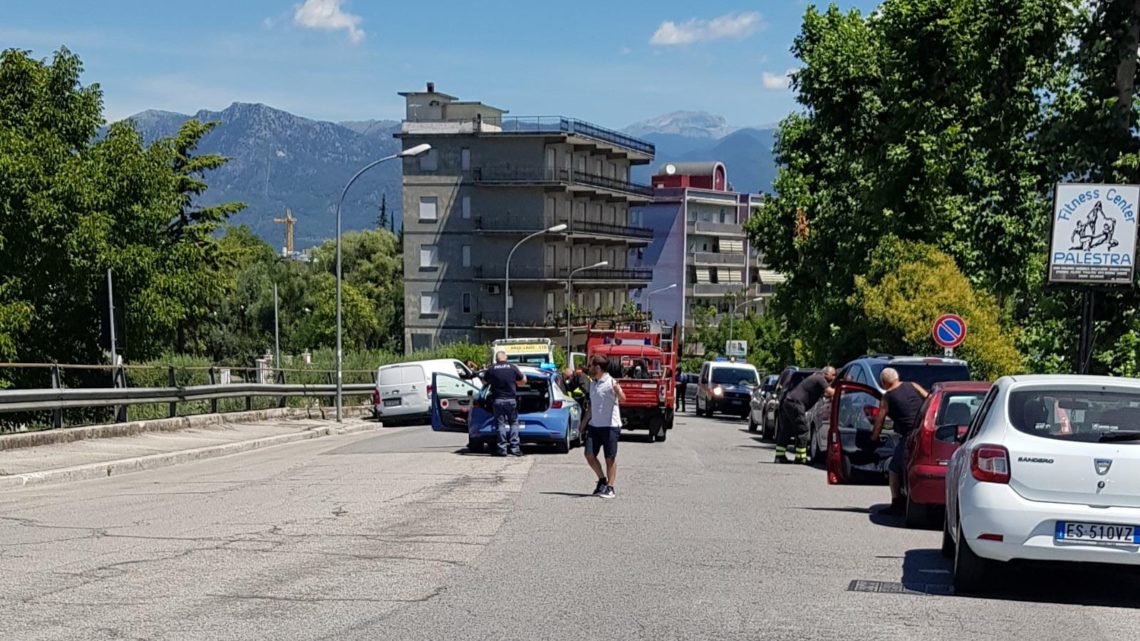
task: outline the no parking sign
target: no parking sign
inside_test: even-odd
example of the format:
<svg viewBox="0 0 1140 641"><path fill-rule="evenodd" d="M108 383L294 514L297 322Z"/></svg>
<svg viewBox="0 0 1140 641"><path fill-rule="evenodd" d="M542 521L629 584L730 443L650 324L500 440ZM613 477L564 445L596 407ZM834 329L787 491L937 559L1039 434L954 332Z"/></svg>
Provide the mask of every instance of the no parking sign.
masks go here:
<svg viewBox="0 0 1140 641"><path fill-rule="evenodd" d="M949 351L961 345L966 335L966 323L961 317L955 314L944 314L935 321L932 330L932 336L935 343Z"/></svg>

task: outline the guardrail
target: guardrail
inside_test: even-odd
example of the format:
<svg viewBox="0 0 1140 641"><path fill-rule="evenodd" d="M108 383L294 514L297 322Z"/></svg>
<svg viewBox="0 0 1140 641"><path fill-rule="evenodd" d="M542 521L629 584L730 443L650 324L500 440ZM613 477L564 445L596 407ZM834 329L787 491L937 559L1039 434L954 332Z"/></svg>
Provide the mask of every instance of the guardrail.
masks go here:
<svg viewBox="0 0 1140 641"><path fill-rule="evenodd" d="M0 369L43 370L50 372L50 387L0 389L0 433L13 429L64 428L64 413L85 410L82 414L85 420L128 422L127 408L133 406L159 406L151 410L143 410L146 419L179 416L180 404L198 403L197 411L180 414L219 413L219 401L244 398L244 407L230 407L229 411L253 410L255 398L275 398L269 406L286 407L290 398L328 398L331 405L336 392L332 370L305 369L295 370L235 367L188 367L132 365L84 365L29 363L0 363ZM348 382L341 385L345 396L371 395L375 387L375 371L344 370L352 378L373 382ZM147 370L166 379L167 386L152 385L130 386L128 378ZM184 380L206 378L206 384L177 384L180 378ZM65 373L84 374L81 379L66 380ZM287 375L301 381L286 384ZM101 412L106 408L115 408L112 414ZM45 413L50 413L50 420L42 420ZM92 376L104 372L107 378ZM79 382L82 386L67 386ZM104 382L109 386L96 386Z"/></svg>

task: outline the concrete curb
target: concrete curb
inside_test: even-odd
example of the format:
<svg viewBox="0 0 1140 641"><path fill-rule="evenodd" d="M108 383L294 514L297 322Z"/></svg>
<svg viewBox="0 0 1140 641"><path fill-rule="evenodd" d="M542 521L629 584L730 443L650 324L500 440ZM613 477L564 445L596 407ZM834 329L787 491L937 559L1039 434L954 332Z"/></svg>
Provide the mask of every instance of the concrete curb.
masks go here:
<svg viewBox="0 0 1140 641"><path fill-rule="evenodd" d="M0 477L0 491L34 485L96 479L154 469L245 452L257 449L339 434L348 434L381 428L381 422L355 425L319 427L294 433L185 450L164 453L113 461L109 461L31 473Z"/></svg>
<svg viewBox="0 0 1140 641"><path fill-rule="evenodd" d="M228 424L257 422L278 419L325 419L332 416L336 410L330 408L275 408L243 412L193 415L164 419L82 427L66 428L9 434L0 436L0 452L11 449L72 442L87 439L120 437L152 432L171 432L186 429ZM372 412L372 406L345 406L342 411L345 417L361 416Z"/></svg>

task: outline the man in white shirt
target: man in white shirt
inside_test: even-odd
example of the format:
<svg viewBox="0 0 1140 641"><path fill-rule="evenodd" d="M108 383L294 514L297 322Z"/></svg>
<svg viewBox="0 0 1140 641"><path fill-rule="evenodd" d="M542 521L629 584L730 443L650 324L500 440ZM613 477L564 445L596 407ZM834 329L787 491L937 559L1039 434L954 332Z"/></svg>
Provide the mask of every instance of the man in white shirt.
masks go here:
<svg viewBox="0 0 1140 641"><path fill-rule="evenodd" d="M619 384L608 372L608 361L605 356L595 355L591 360L588 372L593 379L589 387L590 404L584 413L583 420L586 426L585 456L591 468L599 478L593 495L605 498L615 498L614 484L616 480L616 458L621 429L620 403L625 401L625 395ZM604 472L597 455L603 448L607 466Z"/></svg>

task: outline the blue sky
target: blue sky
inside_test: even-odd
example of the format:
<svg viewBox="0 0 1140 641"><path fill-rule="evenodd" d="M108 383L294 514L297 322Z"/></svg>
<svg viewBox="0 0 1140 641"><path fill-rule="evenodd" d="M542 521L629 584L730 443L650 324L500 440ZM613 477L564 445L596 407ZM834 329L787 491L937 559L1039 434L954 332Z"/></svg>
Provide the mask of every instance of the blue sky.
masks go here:
<svg viewBox="0 0 1140 641"><path fill-rule="evenodd" d="M202 108L218 110L235 101L261 102L308 117L328 120L399 119L404 105L395 92L418 88L431 79L441 91L508 109L515 115L564 114L616 128L673 110L701 110L725 116L733 125L774 123L796 106L782 76L797 64L788 51L808 2L795 0L744 3L716 0L699 3L663 0L651 3L625 0L556 2L324 0L200 0L190 3L155 0L5 0L0 25L0 47L28 49L42 58L64 44L84 59L87 82L99 82L104 90L107 118L118 119L150 107L190 113ZM872 0L842 0L839 6L867 11L879 3Z"/></svg>

